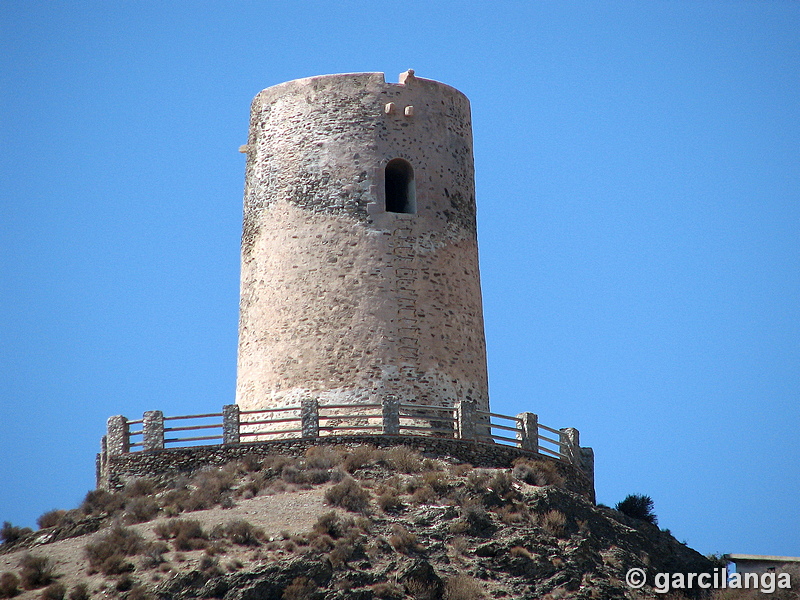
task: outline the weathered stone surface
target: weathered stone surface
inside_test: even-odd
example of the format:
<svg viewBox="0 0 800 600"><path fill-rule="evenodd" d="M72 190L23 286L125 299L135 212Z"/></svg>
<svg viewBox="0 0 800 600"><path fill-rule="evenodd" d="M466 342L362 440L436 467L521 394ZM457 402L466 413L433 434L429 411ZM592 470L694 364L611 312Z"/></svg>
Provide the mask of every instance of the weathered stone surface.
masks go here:
<svg viewBox="0 0 800 600"><path fill-rule="evenodd" d="M458 399L473 399L479 408L488 410L488 388L477 248L470 106L466 97L450 86L406 74L403 84L386 83L381 72L319 76L288 82L264 90L253 100L248 144L243 230L237 404L244 410L298 405L303 397L314 397L326 404L371 403L393 394L403 402L453 407ZM385 165L399 157L412 166L416 214L386 212Z"/></svg>

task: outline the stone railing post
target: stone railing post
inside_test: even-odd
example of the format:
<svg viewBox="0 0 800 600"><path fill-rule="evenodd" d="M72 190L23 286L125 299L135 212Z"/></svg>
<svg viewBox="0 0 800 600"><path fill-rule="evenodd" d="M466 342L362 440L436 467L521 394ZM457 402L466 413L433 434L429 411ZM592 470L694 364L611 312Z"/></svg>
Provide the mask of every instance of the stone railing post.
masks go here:
<svg viewBox="0 0 800 600"><path fill-rule="evenodd" d="M108 418L107 423L107 433L106 437L107 451L107 456L114 456L124 454L130 451L129 425L126 416L118 415Z"/></svg>
<svg viewBox="0 0 800 600"><path fill-rule="evenodd" d="M319 436L319 406L317 398L304 398L301 402L301 426L302 432L301 434L303 438L314 438Z"/></svg>
<svg viewBox="0 0 800 600"><path fill-rule="evenodd" d="M159 450L164 449L164 419L162 411L145 411L143 418L143 448L145 451L152 450Z"/></svg>
<svg viewBox="0 0 800 600"><path fill-rule="evenodd" d="M461 439L475 440L476 436L476 402L473 400L459 400L456 405L457 418L458 436Z"/></svg>
<svg viewBox="0 0 800 600"><path fill-rule="evenodd" d="M398 435L400 422L399 417L399 398L393 395L387 395L382 402L382 433L388 435Z"/></svg>
<svg viewBox="0 0 800 600"><path fill-rule="evenodd" d="M538 418L537 414L528 412L518 413L517 418L521 420L517 425L517 430L516 437L518 441L517 445L520 448L538 453Z"/></svg>
<svg viewBox="0 0 800 600"><path fill-rule="evenodd" d="M240 443L240 411L237 404L223 405L223 445L232 445Z"/></svg>
<svg viewBox="0 0 800 600"><path fill-rule="evenodd" d="M580 457L581 457L579 439L579 431L574 428L561 428L561 436L562 448L564 452L568 457L570 463L580 468L581 464Z"/></svg>

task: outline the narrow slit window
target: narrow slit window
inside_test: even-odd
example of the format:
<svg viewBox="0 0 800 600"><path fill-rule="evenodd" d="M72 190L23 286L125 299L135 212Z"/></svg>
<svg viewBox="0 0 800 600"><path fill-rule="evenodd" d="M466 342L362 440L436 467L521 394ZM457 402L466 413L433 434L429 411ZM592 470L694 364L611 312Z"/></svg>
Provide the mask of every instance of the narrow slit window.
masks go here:
<svg viewBox="0 0 800 600"><path fill-rule="evenodd" d="M412 165L403 159L392 159L385 167L385 184L386 212L416 214L414 175Z"/></svg>

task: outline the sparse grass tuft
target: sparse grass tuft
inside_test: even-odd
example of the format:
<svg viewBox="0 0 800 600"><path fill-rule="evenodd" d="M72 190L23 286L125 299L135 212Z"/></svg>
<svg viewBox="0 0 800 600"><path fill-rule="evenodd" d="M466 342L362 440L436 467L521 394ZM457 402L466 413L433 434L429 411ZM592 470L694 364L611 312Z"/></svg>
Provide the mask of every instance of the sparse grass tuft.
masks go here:
<svg viewBox="0 0 800 600"><path fill-rule="evenodd" d="M443 596L444 600L480 600L486 597L479 581L468 575L464 574L458 574L447 579L445 583Z"/></svg>
<svg viewBox="0 0 800 600"><path fill-rule="evenodd" d="M551 485L557 487L563 487L565 482L564 478L558 471L557 465L553 461L547 460L533 460L525 458L521 458L514 461L512 473L513 477L530 485L541 486Z"/></svg>
<svg viewBox="0 0 800 600"><path fill-rule="evenodd" d="M551 510L543 514L539 515L538 522L541 527L550 534L556 537L563 537L565 534L565 529L566 517L562 512L555 510Z"/></svg>

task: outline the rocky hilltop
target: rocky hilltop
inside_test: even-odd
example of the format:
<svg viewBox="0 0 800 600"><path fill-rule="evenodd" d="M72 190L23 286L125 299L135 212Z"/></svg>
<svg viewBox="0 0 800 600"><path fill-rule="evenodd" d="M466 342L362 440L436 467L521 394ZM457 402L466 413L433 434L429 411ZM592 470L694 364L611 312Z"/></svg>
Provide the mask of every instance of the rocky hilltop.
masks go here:
<svg viewBox="0 0 800 600"><path fill-rule="evenodd" d="M5 524L0 549L0 597L84 600L91 598L269 600L385 599L448 600L572 598L580 599L665 598L649 587L633 591L625 584L625 572L636 566L652 576L659 572L711 572L717 565L653 525L599 505L569 489L554 461L522 459L507 468L477 468L454 459L428 457L406 447L379 449L368 446L346 449L321 446L310 448L303 457L257 456L187 475L166 475L129 481L122 490L92 490L78 509L49 512L40 518L41 529L35 533Z"/></svg>

